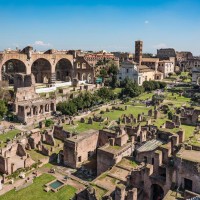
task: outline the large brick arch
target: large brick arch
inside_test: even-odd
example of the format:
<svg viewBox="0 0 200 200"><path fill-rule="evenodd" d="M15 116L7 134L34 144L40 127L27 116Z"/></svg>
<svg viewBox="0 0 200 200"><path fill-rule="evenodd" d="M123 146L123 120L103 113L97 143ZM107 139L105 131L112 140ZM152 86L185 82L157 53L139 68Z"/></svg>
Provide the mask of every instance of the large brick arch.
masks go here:
<svg viewBox="0 0 200 200"><path fill-rule="evenodd" d="M69 59L65 58L61 58L56 62L55 67L55 72L56 80L65 81L66 81L67 77L71 79L71 81L74 77L74 68L73 64Z"/></svg>
<svg viewBox="0 0 200 200"><path fill-rule="evenodd" d="M13 84L14 82L14 75L17 73L22 73L26 74L27 72L27 66L25 62L24 61L24 60L8 57L6 58L4 58L0 63L0 80L8 80L9 82L9 83Z"/></svg>
<svg viewBox="0 0 200 200"><path fill-rule="evenodd" d="M84 58L79 58L75 63L74 57L73 55L66 52L52 51L48 51L44 53L32 52L31 48L28 47L24 49L26 50L18 51L6 52L0 53L0 71L2 68L3 64L9 60L14 59L19 60L24 63L24 64L26 68L26 74L31 74L31 70L33 65L36 61L40 59L44 59L48 61L49 62L51 66L50 70L51 76L51 82L54 82L56 79L56 67L58 63L62 61L62 60L67 62L64 62L69 64L66 64L67 69L70 65L71 69L70 72L70 76L65 76L67 77L71 79L79 75L79 78L81 78L83 73L85 73L87 77L90 72L92 75L92 79L94 79L94 71ZM81 67L79 68L76 67L76 62L78 61L79 63L79 59L81 62ZM2 80L1 73L0 74L0 81ZM66 79L62 78L61 80L67 80L67 78ZM85 63L85 66L82 66L83 63Z"/></svg>
<svg viewBox="0 0 200 200"><path fill-rule="evenodd" d="M52 69L52 65L48 59L44 58L39 58L35 59L32 63L31 68L31 73L34 75L36 83L47 83L51 82L51 78L52 74L51 75Z"/></svg>

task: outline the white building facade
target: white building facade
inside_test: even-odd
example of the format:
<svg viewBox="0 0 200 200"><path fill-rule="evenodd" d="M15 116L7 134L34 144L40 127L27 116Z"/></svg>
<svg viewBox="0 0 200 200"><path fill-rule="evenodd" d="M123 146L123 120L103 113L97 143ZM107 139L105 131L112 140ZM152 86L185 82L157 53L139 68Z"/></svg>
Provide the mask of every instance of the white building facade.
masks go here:
<svg viewBox="0 0 200 200"><path fill-rule="evenodd" d="M158 66L158 71L162 72L164 76L164 78L168 77L170 73L174 73L174 68L175 70L174 65L174 63L172 61L168 60L162 60L164 61L159 61Z"/></svg>
<svg viewBox="0 0 200 200"><path fill-rule="evenodd" d="M138 65L137 67L136 63L130 61L126 61L122 63L119 70L118 75L118 79L119 81L123 81L125 78L129 78L130 80L134 80L138 85L142 85L141 76L141 75L138 71Z"/></svg>

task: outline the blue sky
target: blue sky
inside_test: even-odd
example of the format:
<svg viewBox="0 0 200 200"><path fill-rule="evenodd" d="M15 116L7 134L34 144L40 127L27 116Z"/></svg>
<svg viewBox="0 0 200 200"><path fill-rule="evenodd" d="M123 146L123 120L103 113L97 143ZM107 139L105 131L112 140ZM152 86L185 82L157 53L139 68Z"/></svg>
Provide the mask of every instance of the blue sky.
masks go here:
<svg viewBox="0 0 200 200"><path fill-rule="evenodd" d="M0 36L0 50L7 48L13 48L17 47L22 48L27 45L31 45L38 50L42 50L51 48L62 49L106 50L111 51L125 51L134 52L134 41L139 39L144 41L144 52L150 52L155 53L157 48L172 47L179 51L191 51L196 55L200 55L200 1L198 0L114 0L36 0L0 0L0 17L1 21Z"/></svg>

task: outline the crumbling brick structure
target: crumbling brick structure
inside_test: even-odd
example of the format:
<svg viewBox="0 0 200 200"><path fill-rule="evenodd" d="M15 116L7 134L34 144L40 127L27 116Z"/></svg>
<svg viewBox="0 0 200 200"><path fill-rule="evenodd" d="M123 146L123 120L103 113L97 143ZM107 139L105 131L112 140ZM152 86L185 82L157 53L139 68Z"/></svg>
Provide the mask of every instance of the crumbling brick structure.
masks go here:
<svg viewBox="0 0 200 200"><path fill-rule="evenodd" d="M31 124L51 117L52 113L56 111L56 100L51 98L47 99L45 98L41 98L35 91L35 87L33 86L29 86L31 87L24 87L16 88L16 92L14 105L14 112L16 113L18 120L22 122L22 123ZM24 78L24 75L17 74L16 76L18 77L23 76ZM29 77L28 75L25 77Z"/></svg>

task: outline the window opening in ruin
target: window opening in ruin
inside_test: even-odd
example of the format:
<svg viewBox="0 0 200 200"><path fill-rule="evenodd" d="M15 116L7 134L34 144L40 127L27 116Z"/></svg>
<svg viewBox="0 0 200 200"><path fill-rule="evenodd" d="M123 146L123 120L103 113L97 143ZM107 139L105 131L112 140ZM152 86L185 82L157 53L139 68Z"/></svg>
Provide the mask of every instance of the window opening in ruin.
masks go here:
<svg viewBox="0 0 200 200"><path fill-rule="evenodd" d="M185 178L184 179L184 189L187 190L192 191L192 180Z"/></svg>
<svg viewBox="0 0 200 200"><path fill-rule="evenodd" d="M166 168L164 167L159 167L158 171L159 175L163 177L164 178L166 178Z"/></svg>
<svg viewBox="0 0 200 200"><path fill-rule="evenodd" d="M78 162L81 162L81 156L78 157Z"/></svg>
<svg viewBox="0 0 200 200"><path fill-rule="evenodd" d="M152 158L152 165L154 165L154 158Z"/></svg>
<svg viewBox="0 0 200 200"><path fill-rule="evenodd" d="M144 162L147 163L147 158L148 157L144 156Z"/></svg>
<svg viewBox="0 0 200 200"><path fill-rule="evenodd" d="M91 152L89 150L88 155L88 160L91 156Z"/></svg>
<svg viewBox="0 0 200 200"><path fill-rule="evenodd" d="M163 199L164 195L164 191L163 191L162 187L156 184L153 184L151 187L151 200L159 200Z"/></svg>

